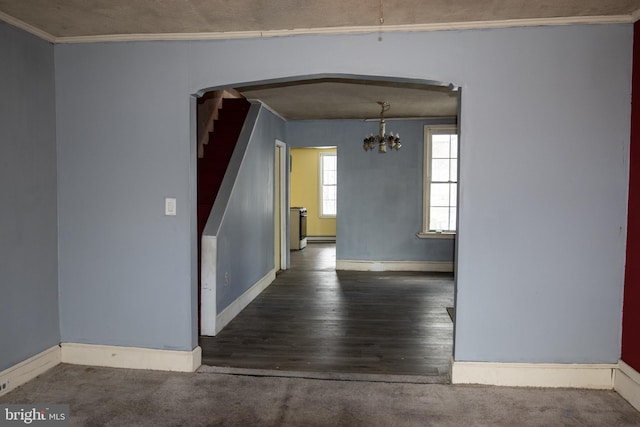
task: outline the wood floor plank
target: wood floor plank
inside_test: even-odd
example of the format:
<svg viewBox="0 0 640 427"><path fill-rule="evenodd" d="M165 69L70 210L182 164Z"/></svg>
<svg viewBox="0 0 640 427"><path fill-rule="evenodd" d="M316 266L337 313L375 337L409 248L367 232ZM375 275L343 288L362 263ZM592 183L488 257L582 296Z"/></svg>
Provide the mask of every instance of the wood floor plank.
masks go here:
<svg viewBox="0 0 640 427"><path fill-rule="evenodd" d="M307 248L291 253L292 268L278 275L275 281L215 337L200 337L204 364L224 367L348 373L365 373L411 375L448 375L453 345L453 324L446 310L453 305L454 286L452 275L411 272L359 272L335 271L335 244L310 244Z"/></svg>

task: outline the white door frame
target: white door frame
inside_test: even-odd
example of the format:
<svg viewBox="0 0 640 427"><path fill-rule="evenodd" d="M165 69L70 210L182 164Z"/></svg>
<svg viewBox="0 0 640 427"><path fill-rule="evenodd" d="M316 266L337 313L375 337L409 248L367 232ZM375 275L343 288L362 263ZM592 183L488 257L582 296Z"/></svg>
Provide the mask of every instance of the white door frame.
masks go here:
<svg viewBox="0 0 640 427"><path fill-rule="evenodd" d="M280 266L275 266L276 270L287 270L287 253L288 245L286 222L286 217L288 210L287 204L286 181L287 174L286 149L286 143L278 139L275 140L275 145L280 148L280 158L275 160L279 162L280 168L280 182L274 185L279 185L280 193Z"/></svg>

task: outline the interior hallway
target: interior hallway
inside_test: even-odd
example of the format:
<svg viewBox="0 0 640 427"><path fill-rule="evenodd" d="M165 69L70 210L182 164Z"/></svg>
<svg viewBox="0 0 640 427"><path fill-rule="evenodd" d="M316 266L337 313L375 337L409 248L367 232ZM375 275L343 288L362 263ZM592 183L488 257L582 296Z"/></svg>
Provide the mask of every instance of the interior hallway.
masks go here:
<svg viewBox="0 0 640 427"><path fill-rule="evenodd" d="M273 283L215 337L201 337L200 342L203 352L203 364L210 366L324 373L407 375L429 376L429 382L448 382L453 343L453 324L445 308L453 305L453 277L448 274L430 274L410 272L335 272L335 244L323 244L313 243L302 250L291 252L291 269L281 273Z"/></svg>

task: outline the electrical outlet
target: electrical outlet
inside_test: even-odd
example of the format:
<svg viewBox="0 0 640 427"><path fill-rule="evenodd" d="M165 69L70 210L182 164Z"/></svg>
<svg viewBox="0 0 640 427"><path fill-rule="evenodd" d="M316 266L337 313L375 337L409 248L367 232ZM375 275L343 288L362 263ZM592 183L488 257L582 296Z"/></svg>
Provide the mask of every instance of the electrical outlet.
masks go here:
<svg viewBox="0 0 640 427"><path fill-rule="evenodd" d="M227 272L225 272L223 286L224 284L224 288L225 287L229 286L229 273Z"/></svg>

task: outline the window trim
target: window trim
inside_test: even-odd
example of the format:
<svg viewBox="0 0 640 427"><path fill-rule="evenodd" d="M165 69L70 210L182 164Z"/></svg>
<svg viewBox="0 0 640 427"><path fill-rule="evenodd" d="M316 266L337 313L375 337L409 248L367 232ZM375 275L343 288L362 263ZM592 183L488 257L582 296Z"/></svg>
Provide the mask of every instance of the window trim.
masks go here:
<svg viewBox="0 0 640 427"><path fill-rule="evenodd" d="M319 208L319 218L337 218L337 206L336 209L336 214L324 214L323 211L323 158L327 156L334 156L336 159L336 185L335 183L336 191L336 207L337 205L337 152L329 151L325 152L319 152L319 169L318 167L319 174L318 186Z"/></svg>
<svg viewBox="0 0 640 427"><path fill-rule="evenodd" d="M422 210L423 210L421 231L417 233L417 237L422 238L454 239L456 235L457 231L446 231L438 232L429 230L431 170L431 139L434 134L453 133L458 134L458 130L456 125L424 125L424 132L423 172L423 197ZM457 196L459 199L459 176L457 182L458 186ZM458 148L458 164L459 162L459 146ZM458 217L458 212L456 212L456 222Z"/></svg>

